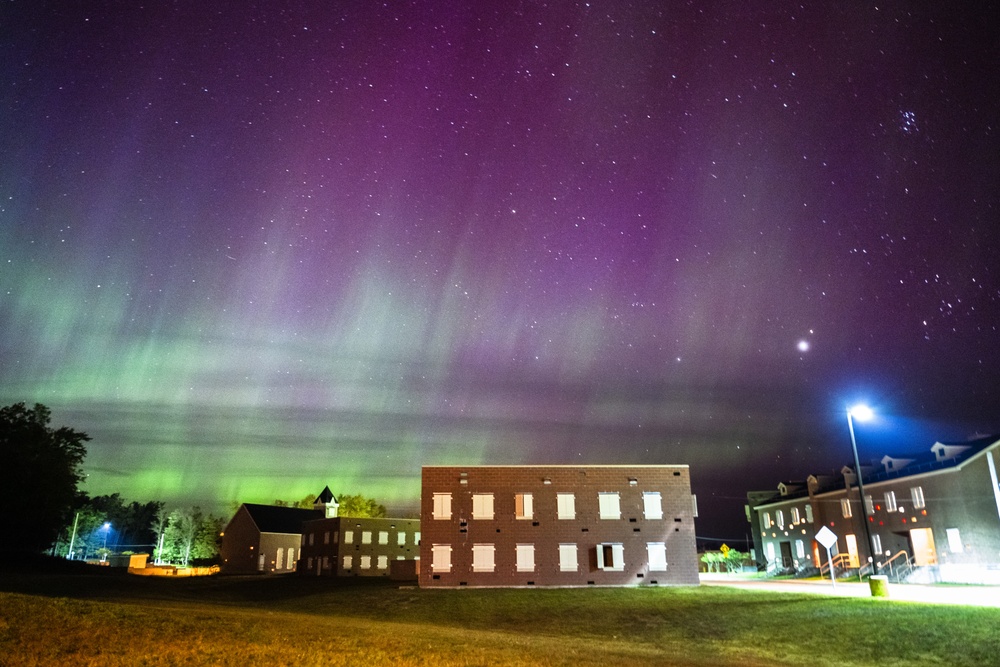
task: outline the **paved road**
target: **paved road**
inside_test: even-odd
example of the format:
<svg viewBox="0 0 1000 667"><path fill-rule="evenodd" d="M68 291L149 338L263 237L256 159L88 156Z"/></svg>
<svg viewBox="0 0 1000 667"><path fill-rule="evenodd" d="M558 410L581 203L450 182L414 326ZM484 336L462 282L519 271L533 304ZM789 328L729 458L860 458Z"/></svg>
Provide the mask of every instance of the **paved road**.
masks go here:
<svg viewBox="0 0 1000 667"><path fill-rule="evenodd" d="M907 601L937 604L947 604L990 607L1000 608L1000 587L990 586L889 584L889 599L896 601ZM790 593L805 593L847 597L871 597L869 584L838 582L833 586L830 581L807 580L770 580L731 578L724 575L709 575L701 574L701 585L727 586L750 590L765 590Z"/></svg>

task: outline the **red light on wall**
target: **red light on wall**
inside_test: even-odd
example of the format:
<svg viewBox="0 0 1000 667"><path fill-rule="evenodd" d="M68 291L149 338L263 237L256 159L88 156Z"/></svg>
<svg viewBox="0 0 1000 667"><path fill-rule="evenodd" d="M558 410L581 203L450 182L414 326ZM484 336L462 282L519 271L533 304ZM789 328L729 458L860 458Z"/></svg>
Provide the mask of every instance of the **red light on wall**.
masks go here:
<svg viewBox="0 0 1000 667"><path fill-rule="evenodd" d="M907 523L907 519L906 518L902 518L902 523Z"/></svg>
<svg viewBox="0 0 1000 667"><path fill-rule="evenodd" d="M877 510L881 510L881 506L879 505L875 505L875 509Z"/></svg>
<svg viewBox="0 0 1000 667"><path fill-rule="evenodd" d="M924 516L928 515L927 514L927 512L925 508L921 513Z"/></svg>

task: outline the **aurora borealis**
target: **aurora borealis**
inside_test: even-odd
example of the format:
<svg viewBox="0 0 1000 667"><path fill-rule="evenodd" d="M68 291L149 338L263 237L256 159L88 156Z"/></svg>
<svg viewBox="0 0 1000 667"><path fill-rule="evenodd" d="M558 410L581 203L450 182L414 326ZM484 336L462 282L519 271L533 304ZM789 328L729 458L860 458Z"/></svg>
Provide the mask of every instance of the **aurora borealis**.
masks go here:
<svg viewBox="0 0 1000 667"><path fill-rule="evenodd" d="M0 9L3 62L0 141L0 402L43 402L55 421L90 433L86 491L203 505L299 498L324 487L375 495L391 508L415 508L422 464L689 463L701 511L699 535L742 536L745 491L846 462L849 450L843 406L859 397L871 400L886 418L858 434L864 457L999 430L1000 221L996 18L928 2L800 4L785 2L415 2L13 2Z"/></svg>

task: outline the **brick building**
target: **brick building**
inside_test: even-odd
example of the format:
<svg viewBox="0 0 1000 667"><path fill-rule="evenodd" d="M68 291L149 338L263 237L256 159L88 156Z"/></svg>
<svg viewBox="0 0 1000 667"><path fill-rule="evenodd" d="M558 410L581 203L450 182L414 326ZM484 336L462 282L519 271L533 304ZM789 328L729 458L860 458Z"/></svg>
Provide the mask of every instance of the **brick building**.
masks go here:
<svg viewBox="0 0 1000 667"><path fill-rule="evenodd" d="M221 571L228 574L273 573L286 573L296 570L297 551L301 541L301 529L304 521L322 518L324 514L323 508L305 509L255 504L242 504L224 530L220 547Z"/></svg>
<svg viewBox="0 0 1000 667"><path fill-rule="evenodd" d="M421 517L423 533L419 582L421 587L604 586L699 584L694 524L696 513L688 466L580 466L425 466L422 471Z"/></svg>
<svg viewBox="0 0 1000 667"><path fill-rule="evenodd" d="M335 517L312 520L303 523L300 550L300 572L307 575L348 577L359 576L388 577L396 571L400 571L395 577L415 579L421 536L419 519Z"/></svg>

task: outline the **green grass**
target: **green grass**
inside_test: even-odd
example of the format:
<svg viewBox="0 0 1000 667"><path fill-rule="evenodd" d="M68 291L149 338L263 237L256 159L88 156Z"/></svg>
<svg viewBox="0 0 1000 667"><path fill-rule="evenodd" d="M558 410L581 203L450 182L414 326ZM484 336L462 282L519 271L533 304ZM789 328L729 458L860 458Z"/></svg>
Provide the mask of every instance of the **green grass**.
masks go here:
<svg viewBox="0 0 1000 667"><path fill-rule="evenodd" d="M951 666L995 664L1000 651L1000 610L926 605L861 598L843 598L747 591L714 587L692 588L487 590L430 591L396 587L384 581L343 583L312 578L214 578L167 580L110 574L5 572L0 574L0 666L28 665L324 665L690 665L733 666L808 665Z"/></svg>

